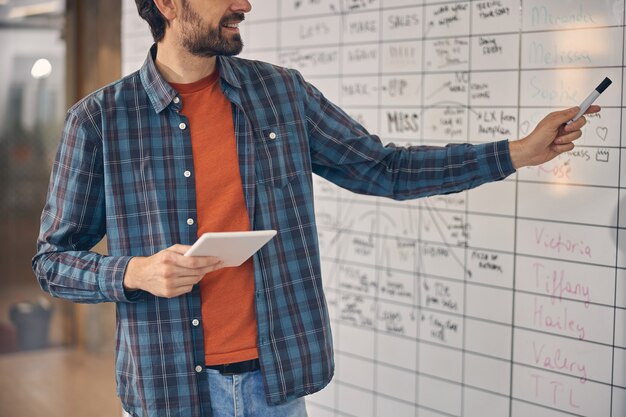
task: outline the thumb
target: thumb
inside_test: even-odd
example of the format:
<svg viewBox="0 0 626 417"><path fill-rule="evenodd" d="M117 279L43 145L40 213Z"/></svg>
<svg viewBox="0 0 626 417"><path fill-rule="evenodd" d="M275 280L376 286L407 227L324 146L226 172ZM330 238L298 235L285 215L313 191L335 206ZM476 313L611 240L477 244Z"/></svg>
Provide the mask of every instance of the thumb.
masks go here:
<svg viewBox="0 0 626 417"><path fill-rule="evenodd" d="M171 251L182 255L183 255L192 247L188 245L176 244L172 246L171 246L165 250Z"/></svg>

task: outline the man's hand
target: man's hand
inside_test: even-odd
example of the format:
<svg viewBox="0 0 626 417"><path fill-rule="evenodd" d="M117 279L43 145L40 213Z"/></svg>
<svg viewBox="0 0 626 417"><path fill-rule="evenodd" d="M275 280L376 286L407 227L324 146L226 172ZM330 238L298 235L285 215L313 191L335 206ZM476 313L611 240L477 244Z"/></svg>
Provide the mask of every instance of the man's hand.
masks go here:
<svg viewBox="0 0 626 417"><path fill-rule="evenodd" d="M575 116L579 109L577 106L569 109L550 113L538 123L534 130L525 138L515 141L509 143L511 159L515 170L525 166L538 165L549 161L564 152L571 151L574 147L573 141L581 137L582 133L580 129L585 125L586 121L585 117L580 117L577 121L568 125L564 124ZM595 113L600 111L600 107L595 105L591 105L585 114Z"/></svg>
<svg viewBox="0 0 626 417"><path fill-rule="evenodd" d="M123 285L126 290L131 291L140 289L148 292L156 296L170 298L190 292L193 286L201 280L205 274L222 268L222 263L218 258L206 256L198 257L185 257L184 253L191 247L184 245L175 245L148 257L133 257L127 266Z"/></svg>

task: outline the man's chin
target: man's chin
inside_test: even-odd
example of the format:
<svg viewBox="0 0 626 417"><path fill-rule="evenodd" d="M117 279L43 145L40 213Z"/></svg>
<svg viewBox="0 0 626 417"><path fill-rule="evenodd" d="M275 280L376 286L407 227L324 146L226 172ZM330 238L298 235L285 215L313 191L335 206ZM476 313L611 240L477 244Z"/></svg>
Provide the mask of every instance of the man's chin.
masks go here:
<svg viewBox="0 0 626 417"><path fill-rule="evenodd" d="M241 53L243 49L243 42L240 40L234 45L231 44L228 48L222 48L218 50L216 55L227 56L235 56Z"/></svg>
<svg viewBox="0 0 626 417"><path fill-rule="evenodd" d="M195 56L202 57L227 56L235 56L242 52L243 47L243 43L240 42L238 45L232 45L228 47L206 48L189 48L188 52Z"/></svg>

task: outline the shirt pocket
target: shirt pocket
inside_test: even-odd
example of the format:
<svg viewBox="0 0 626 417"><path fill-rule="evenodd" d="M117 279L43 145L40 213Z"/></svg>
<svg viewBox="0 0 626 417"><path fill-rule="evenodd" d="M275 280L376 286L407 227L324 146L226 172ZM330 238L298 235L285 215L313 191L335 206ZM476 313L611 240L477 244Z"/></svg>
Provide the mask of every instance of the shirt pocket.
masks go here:
<svg viewBox="0 0 626 417"><path fill-rule="evenodd" d="M256 175L258 184L283 188L286 185L302 171L302 164L298 163L303 157L303 152L302 145L298 139L297 134L295 130L286 125L277 125L255 130Z"/></svg>

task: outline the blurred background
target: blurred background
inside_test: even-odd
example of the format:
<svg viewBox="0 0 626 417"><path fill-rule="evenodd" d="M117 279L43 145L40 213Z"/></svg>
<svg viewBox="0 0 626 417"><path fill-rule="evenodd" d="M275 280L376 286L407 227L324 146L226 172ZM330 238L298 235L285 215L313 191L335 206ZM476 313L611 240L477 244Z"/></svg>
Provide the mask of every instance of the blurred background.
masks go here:
<svg viewBox="0 0 626 417"><path fill-rule="evenodd" d="M0 0L0 232L0 413L0 417L43 416L120 416L121 408L115 395L114 368L114 334L115 312L113 304L93 305L78 305L55 299L42 292L31 269L41 213L51 168L66 110L75 102L90 92L121 77L120 48L121 0ZM106 253L106 244L102 241L97 250Z"/></svg>

